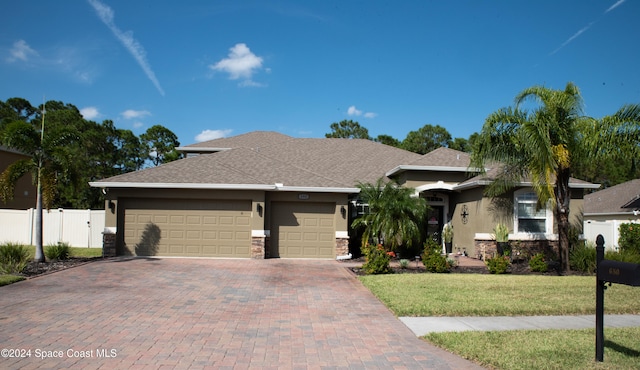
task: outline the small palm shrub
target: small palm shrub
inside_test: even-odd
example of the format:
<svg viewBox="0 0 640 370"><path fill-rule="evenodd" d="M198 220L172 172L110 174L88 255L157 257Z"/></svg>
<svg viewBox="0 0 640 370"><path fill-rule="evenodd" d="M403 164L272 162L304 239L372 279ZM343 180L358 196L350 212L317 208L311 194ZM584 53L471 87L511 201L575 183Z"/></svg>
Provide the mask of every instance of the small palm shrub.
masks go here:
<svg viewBox="0 0 640 370"><path fill-rule="evenodd" d="M401 259L400 261L400 265L401 269L407 269L409 264L409 260L407 259Z"/></svg>
<svg viewBox="0 0 640 370"><path fill-rule="evenodd" d="M367 274L384 274L391 273L392 270L389 264L390 262L391 256L387 253L382 245L374 246L368 244L362 248L362 251L365 256L366 260L362 267L364 272Z"/></svg>
<svg viewBox="0 0 640 370"><path fill-rule="evenodd" d="M435 241L428 239L425 244L425 248L422 257L422 261L425 267L428 272L437 273L443 273L450 272L452 266L451 265L445 256L441 255L441 248L439 244Z"/></svg>
<svg viewBox="0 0 640 370"><path fill-rule="evenodd" d="M585 243L579 243L573 247L570 253L569 260L571 270L587 273L594 273L596 269L596 251L595 246L592 241Z"/></svg>
<svg viewBox="0 0 640 370"><path fill-rule="evenodd" d="M506 256L496 256L486 260L486 264L490 273L493 274L502 274L506 273L508 268L510 264L509 258Z"/></svg>
<svg viewBox="0 0 640 370"><path fill-rule="evenodd" d="M59 242L54 245L50 245L46 247L44 252L46 257L50 260L65 260L69 258L70 252L70 247L68 243Z"/></svg>
<svg viewBox="0 0 640 370"><path fill-rule="evenodd" d="M532 257L529 262L529 266L532 272L546 272L548 271L548 267L544 254L540 253L538 253Z"/></svg>
<svg viewBox="0 0 640 370"><path fill-rule="evenodd" d="M14 274L22 272L29 262L30 257L29 255L29 251L21 245L12 243L8 243L0 246L0 273L9 274Z"/></svg>

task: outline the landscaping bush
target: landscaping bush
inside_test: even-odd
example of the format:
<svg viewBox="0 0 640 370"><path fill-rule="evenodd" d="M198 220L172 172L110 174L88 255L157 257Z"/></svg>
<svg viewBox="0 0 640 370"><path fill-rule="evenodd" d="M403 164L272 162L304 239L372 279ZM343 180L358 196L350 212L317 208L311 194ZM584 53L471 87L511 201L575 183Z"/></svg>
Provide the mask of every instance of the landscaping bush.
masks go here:
<svg viewBox="0 0 640 370"><path fill-rule="evenodd" d="M56 244L47 246L44 251L45 256L50 260L65 260L69 258L70 252L70 247L67 243L59 242Z"/></svg>
<svg viewBox="0 0 640 370"><path fill-rule="evenodd" d="M534 255L529 262L529 266L532 272L547 272L548 270L548 266L545 260L545 255L541 253L537 253L539 254Z"/></svg>
<svg viewBox="0 0 640 370"><path fill-rule="evenodd" d="M367 274L385 274L393 272L389 264L391 257L387 252L382 245L375 246L367 245L362 248L362 251L365 256L366 262L362 265L363 271Z"/></svg>
<svg viewBox="0 0 640 370"><path fill-rule="evenodd" d="M596 251L595 246L592 241L585 243L579 243L574 246L570 253L569 260L571 270L587 273L594 273L596 269Z"/></svg>
<svg viewBox="0 0 640 370"><path fill-rule="evenodd" d="M486 264L490 273L493 274L502 274L506 273L508 268L510 264L509 258L506 256L496 256L486 260Z"/></svg>
<svg viewBox="0 0 640 370"><path fill-rule="evenodd" d="M435 241L428 239L425 244L425 248L422 257L422 261L425 267L428 272L437 273L443 273L450 272L452 266L449 262L446 257L441 254L441 246Z"/></svg>
<svg viewBox="0 0 640 370"><path fill-rule="evenodd" d="M640 255L634 252L624 251L617 252L611 251L607 251L605 254L605 259L618 261L620 262L624 262L640 264Z"/></svg>
<svg viewBox="0 0 640 370"><path fill-rule="evenodd" d="M0 273L9 274L21 273L27 265L30 258L29 251L21 245L17 244L9 243L8 244L0 245Z"/></svg>
<svg viewBox="0 0 640 370"><path fill-rule="evenodd" d="M630 223L624 223L619 226L619 235L618 243L620 247L620 252L629 252L634 253L640 255L640 224Z"/></svg>

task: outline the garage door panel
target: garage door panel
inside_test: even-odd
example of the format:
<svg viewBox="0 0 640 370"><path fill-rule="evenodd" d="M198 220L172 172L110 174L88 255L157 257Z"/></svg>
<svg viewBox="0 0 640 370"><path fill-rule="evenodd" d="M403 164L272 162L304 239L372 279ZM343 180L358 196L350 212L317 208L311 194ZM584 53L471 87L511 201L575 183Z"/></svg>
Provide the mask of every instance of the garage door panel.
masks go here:
<svg viewBox="0 0 640 370"><path fill-rule="evenodd" d="M139 200L126 200L122 202L124 210L124 241L128 249L138 255L197 256L224 257L250 257L251 233L249 216L251 212L251 202L247 200L233 201ZM226 219L225 225L220 223L220 219Z"/></svg>
<svg viewBox="0 0 640 370"><path fill-rule="evenodd" d="M335 258L335 224L334 217L335 203L278 202L273 202L272 207L272 250L276 256L287 258Z"/></svg>

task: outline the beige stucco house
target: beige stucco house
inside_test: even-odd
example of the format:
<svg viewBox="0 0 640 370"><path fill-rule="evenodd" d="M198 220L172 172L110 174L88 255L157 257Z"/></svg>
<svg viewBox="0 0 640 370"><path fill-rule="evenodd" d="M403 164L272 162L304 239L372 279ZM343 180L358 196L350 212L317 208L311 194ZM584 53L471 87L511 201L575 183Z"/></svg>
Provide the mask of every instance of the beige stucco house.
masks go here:
<svg viewBox="0 0 640 370"><path fill-rule="evenodd" d="M421 155L368 140L326 138L318 139L296 138L273 132L253 132L178 148L188 157L166 164L93 182L91 186L102 188L106 196L106 226L116 235L117 255L152 255L262 258L335 258L349 253L349 241L353 233L349 225L367 206L358 201L358 183L374 183L381 177L394 178L403 186L414 188L416 196L426 197L431 209L426 221L430 232L438 233L449 220L454 226L454 248L474 256L485 250L496 222L505 222L512 231L511 238L546 243L554 240L553 215L549 210L535 211L535 198L527 182L498 200L485 197L482 192L490 180L491 169L482 177L475 175L469 167L469 154L445 148ZM573 196L572 213L581 209L583 190L595 185L572 179Z"/></svg>

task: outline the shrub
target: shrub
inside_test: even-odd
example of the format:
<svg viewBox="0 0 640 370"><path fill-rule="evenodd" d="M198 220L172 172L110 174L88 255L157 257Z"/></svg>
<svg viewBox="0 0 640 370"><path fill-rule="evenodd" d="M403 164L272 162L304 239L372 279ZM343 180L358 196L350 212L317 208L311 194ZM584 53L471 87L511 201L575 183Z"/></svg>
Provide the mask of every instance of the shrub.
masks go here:
<svg viewBox="0 0 640 370"><path fill-rule="evenodd" d="M405 259L401 259L400 262L400 267L403 269L407 269L409 264L409 260Z"/></svg>
<svg viewBox="0 0 640 370"><path fill-rule="evenodd" d="M366 260L362 267L366 274L385 274L393 272L389 264L391 257L387 252L382 245L375 246L367 245L362 248L363 255L364 253Z"/></svg>
<svg viewBox="0 0 640 370"><path fill-rule="evenodd" d="M490 273L493 274L502 274L506 273L508 268L510 264L509 258L506 256L496 256L486 260L486 264Z"/></svg>
<svg viewBox="0 0 640 370"><path fill-rule="evenodd" d="M640 264L640 255L633 252L623 251L618 252L610 251L605 252L605 259L618 261L621 262L626 262Z"/></svg>
<svg viewBox="0 0 640 370"><path fill-rule="evenodd" d="M622 252L630 252L640 254L640 224L630 223L626 223L619 226L619 235L618 243Z"/></svg>
<svg viewBox="0 0 640 370"><path fill-rule="evenodd" d="M450 272L452 266L451 265L445 256L440 254L441 248L439 244L433 240L429 239L425 244L425 248L422 257L422 261L427 271L434 273L443 273Z"/></svg>
<svg viewBox="0 0 640 370"><path fill-rule="evenodd" d="M545 255L541 253L537 253L539 254L534 255L529 262L529 266L532 272L547 272L548 268L548 266L545 260Z"/></svg>
<svg viewBox="0 0 640 370"><path fill-rule="evenodd" d="M59 242L54 245L50 245L46 247L44 253L46 257L50 260L65 260L69 258L70 252L70 247L67 243Z"/></svg>
<svg viewBox="0 0 640 370"><path fill-rule="evenodd" d="M29 251L21 245L17 244L9 243L8 244L0 245L0 272L6 274L13 274L22 272L29 262Z"/></svg>
<svg viewBox="0 0 640 370"><path fill-rule="evenodd" d="M572 270L579 271L586 273L594 273L596 269L596 253L595 244L592 242L588 242L586 243L579 243L571 250L569 258L570 267Z"/></svg>

